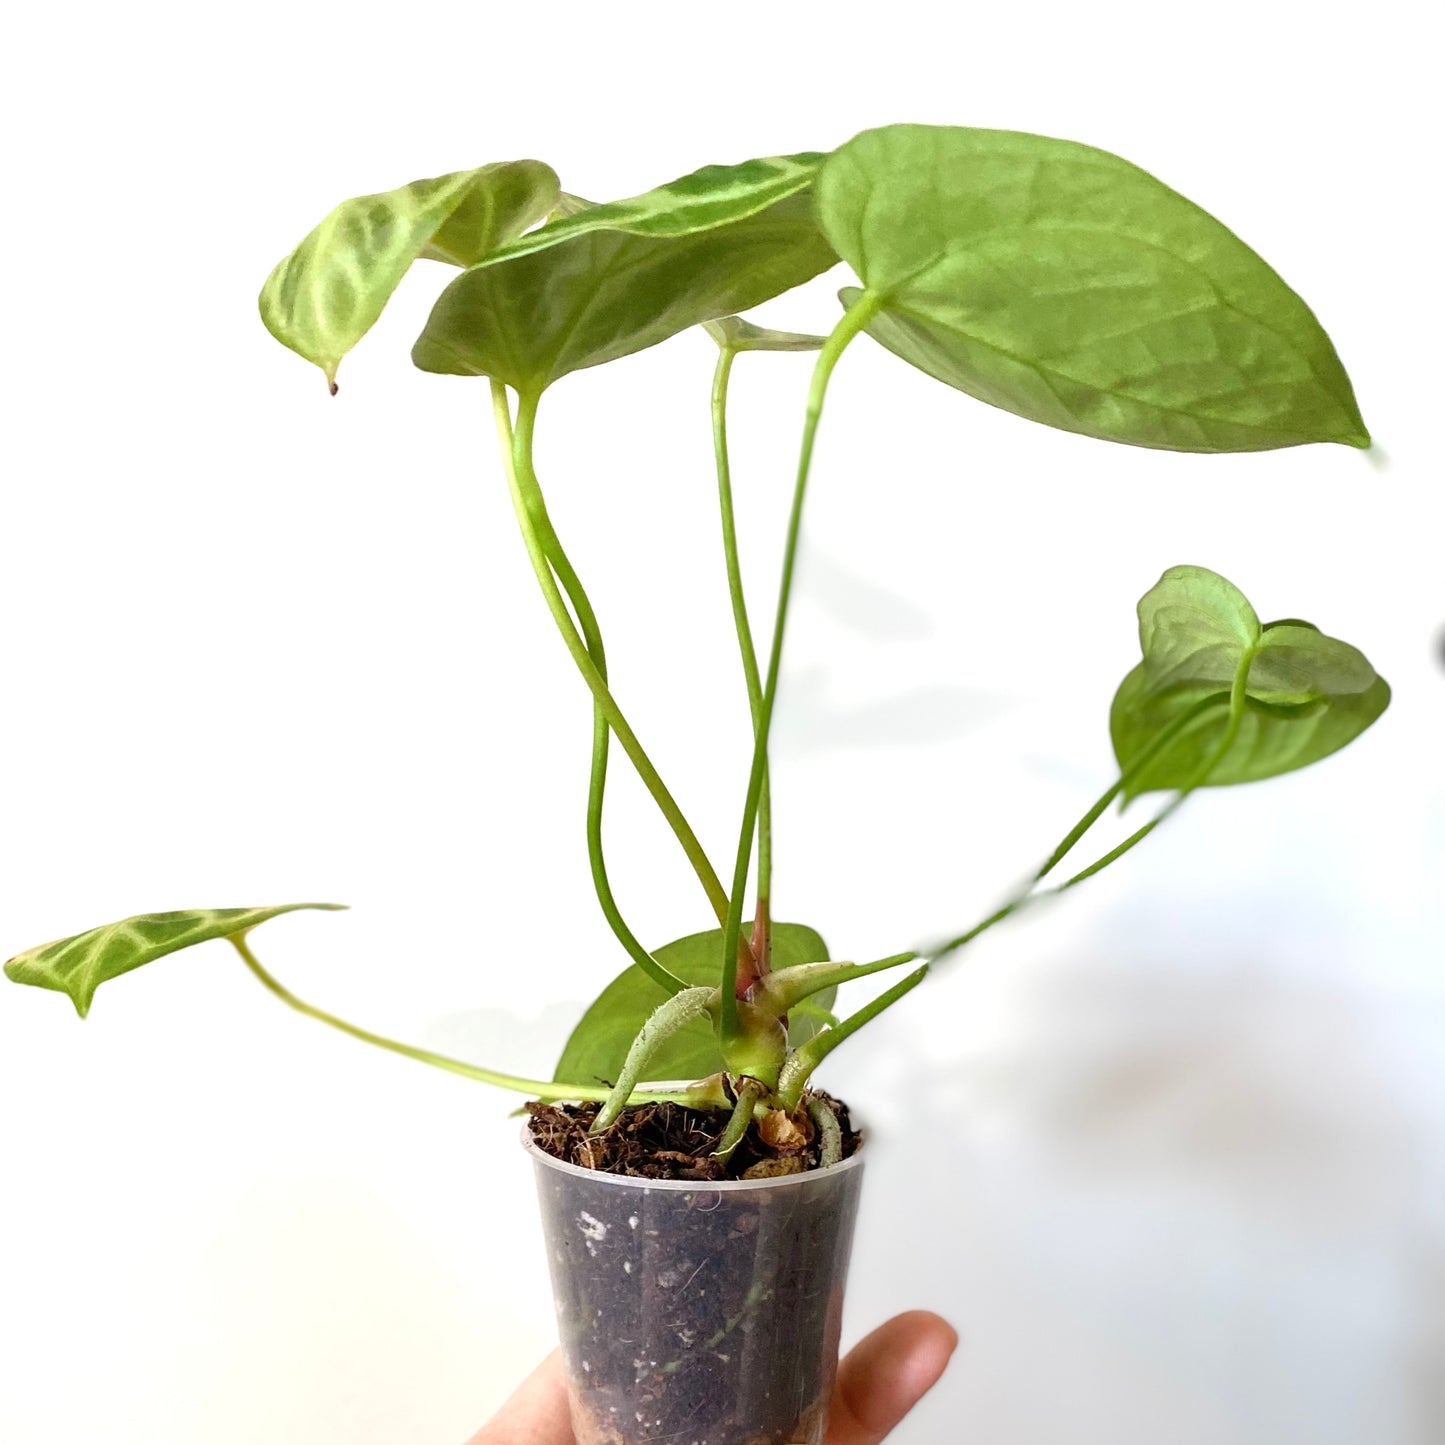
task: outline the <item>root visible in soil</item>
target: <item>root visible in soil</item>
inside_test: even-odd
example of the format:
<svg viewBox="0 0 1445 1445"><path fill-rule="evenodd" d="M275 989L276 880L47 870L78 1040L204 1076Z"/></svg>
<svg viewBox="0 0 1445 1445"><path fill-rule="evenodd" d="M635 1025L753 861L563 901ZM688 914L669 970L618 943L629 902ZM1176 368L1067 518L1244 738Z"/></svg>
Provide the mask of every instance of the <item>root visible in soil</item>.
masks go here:
<svg viewBox="0 0 1445 1445"><path fill-rule="evenodd" d="M772 1177L819 1168L820 1143L804 1108L791 1117L778 1112L752 1124L741 1142L726 1163L712 1156L728 1123L727 1113L696 1110L670 1102L630 1105L609 1128L595 1135L587 1133L601 1106L596 1103L557 1105L529 1102L530 1135L539 1148L562 1161L601 1172L645 1178L693 1181ZM821 1095L837 1113L843 1138L843 1158L848 1158L859 1148L863 1137L851 1127L847 1106L827 1095Z"/></svg>

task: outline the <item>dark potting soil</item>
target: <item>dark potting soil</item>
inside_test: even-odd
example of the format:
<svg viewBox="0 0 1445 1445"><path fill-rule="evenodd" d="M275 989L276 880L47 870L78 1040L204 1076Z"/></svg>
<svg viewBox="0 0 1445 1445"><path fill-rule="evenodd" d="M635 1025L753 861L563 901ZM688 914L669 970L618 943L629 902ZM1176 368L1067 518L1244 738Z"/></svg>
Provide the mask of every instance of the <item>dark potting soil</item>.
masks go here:
<svg viewBox="0 0 1445 1445"><path fill-rule="evenodd" d="M547 1153L590 1171L586 1174L537 1169L561 1338L573 1390L574 1431L579 1445L779 1445L820 1440L836 1362L843 1289L860 1177L857 1171L817 1170L818 1143L800 1117L791 1131L775 1120L765 1132L783 1147L771 1147L755 1124L724 1171L710 1156L726 1124L726 1117L664 1104L634 1106L595 1139L586 1134L597 1105L557 1106L529 1105L531 1138ZM795 1186L717 1191L706 1188L713 1178L737 1178L760 1167L767 1178L805 1166ZM618 1186L614 1175L698 1183L699 1190ZM862 1142L837 1103L847 1155Z"/></svg>
<svg viewBox="0 0 1445 1445"><path fill-rule="evenodd" d="M587 1133L601 1106L595 1103L556 1105L527 1103L533 1143L553 1157L584 1168L641 1178L706 1181L767 1177L816 1170L820 1164L820 1141L806 1111L762 1125L756 1119L727 1163L712 1157L729 1119L721 1111L702 1111L667 1102L629 1106L609 1129L594 1136ZM839 1119L845 1160L855 1154L863 1137L852 1128L846 1104L822 1094Z"/></svg>

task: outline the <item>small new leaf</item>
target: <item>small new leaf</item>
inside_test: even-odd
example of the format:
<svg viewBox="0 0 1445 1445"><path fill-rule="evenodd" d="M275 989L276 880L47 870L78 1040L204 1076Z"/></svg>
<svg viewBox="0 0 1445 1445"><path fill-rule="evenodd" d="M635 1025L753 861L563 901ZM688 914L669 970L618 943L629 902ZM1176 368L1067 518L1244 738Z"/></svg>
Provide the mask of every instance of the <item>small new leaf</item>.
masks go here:
<svg viewBox="0 0 1445 1445"><path fill-rule="evenodd" d="M323 369L333 394L338 363L376 321L413 261L421 257L468 267L547 216L560 202L556 173L540 161L526 160L494 164L412 183L389 192L350 199L340 204L272 271L259 300L263 322L278 341Z"/></svg>
<svg viewBox="0 0 1445 1445"><path fill-rule="evenodd" d="M177 911L139 915L27 950L5 963L4 972L12 981L66 992L81 1017L87 1015L95 991L102 983L176 951L211 940L239 935L278 915L303 909L338 910L346 906L316 902L272 907Z"/></svg>
<svg viewBox="0 0 1445 1445"><path fill-rule="evenodd" d="M1195 452L1249 451L1328 441L1363 447L1370 443L1347 376L1328 337L1306 304L1258 255L1217 220L1149 174L1112 154L1072 142L1008 131L901 124L865 132L832 154L820 169L816 196L821 227L881 306L867 328L882 345L925 372L996 407L1057 428L1139 446Z"/></svg>
<svg viewBox="0 0 1445 1445"><path fill-rule="evenodd" d="M1313 763L1345 746L1373 723L1389 704L1390 690L1359 650L1295 619L1261 626L1245 596L1219 575L1198 567L1173 567L1138 604L1142 661L1124 678L1111 706L1110 729L1127 799L1147 791L1186 788L1225 738L1232 684L1246 656L1245 709L1235 740L1201 785L1220 786L1266 779Z"/></svg>
<svg viewBox="0 0 1445 1445"><path fill-rule="evenodd" d="M612 981L585 1013L566 1044L554 1077L582 1082L616 1082L634 1038L668 995L634 964ZM660 1080L700 1079L725 1067L711 1022L699 1019L669 1036L648 1062L647 1077ZM690 986L718 986L721 974L722 929L686 936L655 951L656 959ZM773 924L772 957L777 968L827 960L825 941L810 927L788 923ZM820 1018L800 1015L790 1021L789 1041L796 1045L823 1027ZM815 1000L825 1009L832 1000L832 990L816 995Z"/></svg>

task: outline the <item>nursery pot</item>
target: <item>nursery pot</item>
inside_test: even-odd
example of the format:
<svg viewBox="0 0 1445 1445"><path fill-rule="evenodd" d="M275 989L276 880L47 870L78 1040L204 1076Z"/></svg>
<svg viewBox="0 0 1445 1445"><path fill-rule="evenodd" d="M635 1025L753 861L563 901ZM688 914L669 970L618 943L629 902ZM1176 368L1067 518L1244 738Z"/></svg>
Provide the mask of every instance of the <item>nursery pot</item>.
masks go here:
<svg viewBox="0 0 1445 1445"><path fill-rule="evenodd" d="M823 1170L756 1181L659 1181L584 1169L551 1157L523 1135L533 1159L577 1445L816 1445L823 1440L836 1367L844 1286L861 1182L861 1153Z"/></svg>

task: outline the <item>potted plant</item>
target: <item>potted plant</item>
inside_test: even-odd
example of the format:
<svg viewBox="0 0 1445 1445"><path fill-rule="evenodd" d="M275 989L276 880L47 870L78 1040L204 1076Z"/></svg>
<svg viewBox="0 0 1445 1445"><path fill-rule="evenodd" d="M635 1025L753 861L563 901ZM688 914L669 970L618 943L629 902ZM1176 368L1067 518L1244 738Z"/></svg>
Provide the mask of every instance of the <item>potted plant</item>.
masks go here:
<svg viewBox="0 0 1445 1445"><path fill-rule="evenodd" d="M1234 584L1200 565L1171 565L1137 604L1141 659L1118 686L1108 722L1120 775L1036 867L1027 887L951 938L872 961L839 962L813 929L772 918L769 742L812 451L831 374L862 333L920 371L1001 409L1087 438L1207 454L1321 443L1370 445L1346 372L1312 311L1256 253L1200 208L1119 157L1076 143L1013 132L901 125L867 131L835 150L707 167L631 199L594 205L563 192L551 168L534 160L495 163L341 203L274 270L261 293L261 317L276 339L321 369L335 394L337 370L417 258L454 268L411 354L421 370L488 379L504 475L542 597L591 696L594 728L586 839L597 900L628 962L584 1014L550 1079L520 1078L381 1037L300 1000L268 972L250 945L254 928L303 904L146 914L24 951L5 966L12 980L67 992L83 1017L99 984L183 948L224 937L262 983L291 1007L373 1044L531 1097L527 1140L537 1171L579 1443L693 1439L714 1445L822 1439L862 1158L847 1105L812 1086L820 1062L979 936L1040 898L1072 889L1128 853L1197 790L1266 779L1313 763L1349 743L1387 707L1390 691L1359 650L1296 618L1263 623ZM718 344L711 408L724 559L754 735L731 870L717 871L611 691L600 620L549 516L533 454L541 400L557 381L702 325ZM760 656L742 589L727 442L728 380L741 354L815 350L773 627ZM627 923L609 882L601 822L613 739L638 773L695 872L714 926L653 949ZM855 273L827 337L768 330L739 315L842 263ZM1160 809L1121 843L1087 859L1086 838L1112 804L1165 793ZM874 973L897 978L861 1006L840 991Z"/></svg>

